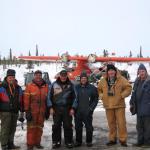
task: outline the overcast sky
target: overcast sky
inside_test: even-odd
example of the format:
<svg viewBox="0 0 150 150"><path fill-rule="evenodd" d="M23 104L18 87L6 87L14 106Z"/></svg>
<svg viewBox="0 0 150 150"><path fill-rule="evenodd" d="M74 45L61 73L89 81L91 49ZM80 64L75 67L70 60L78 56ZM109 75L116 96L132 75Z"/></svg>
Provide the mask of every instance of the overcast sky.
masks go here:
<svg viewBox="0 0 150 150"><path fill-rule="evenodd" d="M38 44L39 48L39 53L47 55L55 55L67 51L72 54L80 53L85 55L96 52L98 55L102 54L103 49L107 49L110 52L116 52L117 56L128 55L130 50L134 51L133 55L135 56L139 53L140 45L142 46L144 56L150 55L150 0L0 0L0 55L8 55L10 47L17 56L21 54L27 55L30 49L32 55L35 55L35 45Z"/></svg>

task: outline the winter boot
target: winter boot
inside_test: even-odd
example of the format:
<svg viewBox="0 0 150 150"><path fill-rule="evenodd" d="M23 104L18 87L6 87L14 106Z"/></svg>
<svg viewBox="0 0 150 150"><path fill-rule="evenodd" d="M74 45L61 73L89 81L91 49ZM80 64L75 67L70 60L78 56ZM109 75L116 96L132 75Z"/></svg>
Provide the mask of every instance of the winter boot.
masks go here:
<svg viewBox="0 0 150 150"><path fill-rule="evenodd" d="M8 149L19 149L20 147L13 144L15 143L11 142L9 143L8 144Z"/></svg>
<svg viewBox="0 0 150 150"><path fill-rule="evenodd" d="M41 145L39 144L35 146L37 149L43 149L45 148Z"/></svg>
<svg viewBox="0 0 150 150"><path fill-rule="evenodd" d="M28 150L33 150L33 146L29 146L28 144L27 149Z"/></svg>
<svg viewBox="0 0 150 150"><path fill-rule="evenodd" d="M54 149L56 149L60 147L61 146L61 142L53 142L52 147Z"/></svg>
<svg viewBox="0 0 150 150"><path fill-rule="evenodd" d="M117 144L117 142L115 141L110 141L105 144L108 146L112 146Z"/></svg>
<svg viewBox="0 0 150 150"><path fill-rule="evenodd" d="M66 143L66 147L70 149L71 148L73 148L73 143Z"/></svg>

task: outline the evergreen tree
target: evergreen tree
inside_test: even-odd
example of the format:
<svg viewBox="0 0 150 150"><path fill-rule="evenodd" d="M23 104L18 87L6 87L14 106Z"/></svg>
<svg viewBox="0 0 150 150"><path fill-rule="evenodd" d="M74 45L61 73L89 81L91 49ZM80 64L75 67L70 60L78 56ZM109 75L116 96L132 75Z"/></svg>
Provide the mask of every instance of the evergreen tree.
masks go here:
<svg viewBox="0 0 150 150"><path fill-rule="evenodd" d="M103 56L105 57L109 56L107 54L107 50L104 49L103 52Z"/></svg>
<svg viewBox="0 0 150 150"><path fill-rule="evenodd" d="M37 43L36 46L36 56L39 56L38 47ZM39 66L39 61L35 61L34 63L38 65L36 66Z"/></svg>
<svg viewBox="0 0 150 150"><path fill-rule="evenodd" d="M33 62L32 61L28 61L27 67L28 69L32 69L33 67ZM29 51L29 56L31 56L30 49Z"/></svg>
<svg viewBox="0 0 150 150"><path fill-rule="evenodd" d="M130 51L129 57L132 57L132 51Z"/></svg>
<svg viewBox="0 0 150 150"><path fill-rule="evenodd" d="M10 54L9 59L11 63L13 59L12 58L12 49L10 47Z"/></svg>
<svg viewBox="0 0 150 150"><path fill-rule="evenodd" d="M29 49L29 53L28 56L31 56L31 53Z"/></svg>
<svg viewBox="0 0 150 150"><path fill-rule="evenodd" d="M36 56L39 56L38 47L37 43L36 46Z"/></svg>
<svg viewBox="0 0 150 150"><path fill-rule="evenodd" d="M140 46L140 52L139 56L140 58L143 57L142 52L142 46Z"/></svg>

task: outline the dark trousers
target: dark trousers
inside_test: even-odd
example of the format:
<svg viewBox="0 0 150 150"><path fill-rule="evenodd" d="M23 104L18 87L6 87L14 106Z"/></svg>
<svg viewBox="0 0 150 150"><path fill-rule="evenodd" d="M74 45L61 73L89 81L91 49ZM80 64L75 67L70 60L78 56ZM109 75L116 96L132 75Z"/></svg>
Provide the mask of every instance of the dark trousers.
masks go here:
<svg viewBox="0 0 150 150"><path fill-rule="evenodd" d="M86 141L87 143L91 143L92 142L93 132L92 119L93 121L92 112L87 114L88 113L82 112L77 112L75 115L75 122L76 138L76 142L82 143L82 139L83 125L84 123L86 130Z"/></svg>
<svg viewBox="0 0 150 150"><path fill-rule="evenodd" d="M55 112L53 116L53 120L54 122L52 128L52 141L55 142L61 142L61 132L62 124L64 129L64 134L65 144L70 143L73 141L73 136L72 121L72 116L69 115L69 110L71 109L64 107L55 107L54 110Z"/></svg>
<svg viewBox="0 0 150 150"><path fill-rule="evenodd" d="M1 112L1 145L8 145L6 144L13 143L14 141L14 137L16 130L18 115L18 114L10 112Z"/></svg>
<svg viewBox="0 0 150 150"><path fill-rule="evenodd" d="M150 116L145 116L141 117L137 116L137 135L138 135L137 139L138 141L137 142L141 144L146 144L150 145Z"/></svg>

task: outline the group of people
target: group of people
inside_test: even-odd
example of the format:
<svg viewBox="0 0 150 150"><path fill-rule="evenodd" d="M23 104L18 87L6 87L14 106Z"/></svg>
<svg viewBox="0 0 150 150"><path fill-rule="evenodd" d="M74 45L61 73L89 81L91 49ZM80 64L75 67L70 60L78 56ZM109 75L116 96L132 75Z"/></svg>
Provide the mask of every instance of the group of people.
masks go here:
<svg viewBox="0 0 150 150"><path fill-rule="evenodd" d="M86 129L86 144L89 148L93 145L92 141L93 135L93 127L92 123L94 110L96 107L99 99L102 100L106 113L109 130L109 139L106 145L111 146L117 144L118 139L122 147L127 147L127 133L125 111L125 98L129 96L132 92L130 103L130 109L132 114L137 114L137 142L134 146L150 146L150 130L149 126L150 120L150 79L148 75L147 70L143 64L140 64L137 74L137 78L134 84L133 91L131 84L121 75L116 67L112 63L107 65L106 73L101 77L97 88L88 82L88 75L83 71L80 76L80 84L75 85L70 81L66 70L60 71L59 76L50 86L42 79L42 72L38 70L34 72L34 77L31 83L27 84L24 93L15 78L15 70L11 69L7 69L7 74L0 86L0 108L1 130L1 150L16 149L21 147L14 145L14 139L19 111L21 112L20 114L19 121L24 122L23 114L25 111L25 117L27 121L27 150L33 150L33 148L41 149L45 148L41 144L41 140L44 124L44 120L49 118L49 114L53 116L52 134L52 148L59 148L61 145L61 131L63 126L64 132L64 141L67 148L80 147L83 141L82 134L84 125ZM76 135L75 142L73 142L73 130L72 119L74 115L75 121L75 131Z"/></svg>

